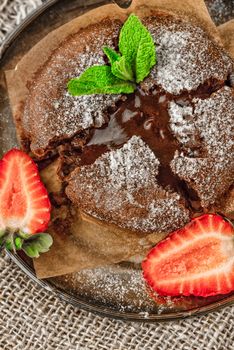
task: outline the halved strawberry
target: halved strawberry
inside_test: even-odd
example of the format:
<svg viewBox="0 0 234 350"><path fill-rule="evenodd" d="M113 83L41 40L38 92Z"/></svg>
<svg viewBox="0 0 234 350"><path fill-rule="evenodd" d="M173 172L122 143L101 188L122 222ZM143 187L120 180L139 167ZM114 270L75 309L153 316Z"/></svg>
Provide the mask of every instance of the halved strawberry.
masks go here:
<svg viewBox="0 0 234 350"><path fill-rule="evenodd" d="M182 295L187 296L192 295L205 297L218 294L226 294L234 290L234 232L233 225L220 216L215 214L206 214L194 219L183 228L174 232L152 249L142 264L144 278L151 287L160 295L175 296Z"/></svg>
<svg viewBox="0 0 234 350"><path fill-rule="evenodd" d="M15 229L20 229L26 233L34 234L35 233L40 232L47 228L50 218L50 211L51 207L46 188L40 180L39 173L36 165L28 155L17 149L12 149L4 155L3 159L0 162L0 229L8 228Z"/></svg>
<svg viewBox="0 0 234 350"><path fill-rule="evenodd" d="M17 241L19 246L23 245L21 239L27 238L31 235L39 232L43 232L47 227L50 219L50 213L51 207L47 191L40 178L37 166L29 156L23 152L17 149L13 149L6 153L0 162L0 236L2 244L4 236L6 246L14 248ZM18 238L16 242L14 238ZM35 238L33 243L35 246ZM40 240L43 238L40 235Z"/></svg>

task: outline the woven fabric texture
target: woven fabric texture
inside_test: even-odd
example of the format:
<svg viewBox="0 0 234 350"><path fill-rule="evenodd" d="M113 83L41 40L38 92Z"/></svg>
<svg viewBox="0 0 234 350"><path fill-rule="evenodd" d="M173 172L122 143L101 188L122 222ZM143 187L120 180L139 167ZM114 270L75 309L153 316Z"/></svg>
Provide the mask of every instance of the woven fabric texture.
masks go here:
<svg viewBox="0 0 234 350"><path fill-rule="evenodd" d="M0 350L7 350L109 350L230 350L234 349L233 315L234 307L228 307L218 312L211 313L206 316L159 324L126 323L96 316L68 305L54 297L51 293L39 287L25 276L9 259L5 257L0 259Z"/></svg>
<svg viewBox="0 0 234 350"><path fill-rule="evenodd" d="M177 321L159 324L127 323L97 316L78 309L61 301L50 292L42 289L26 277L22 271L4 255L0 259L0 350L114 350L234 350L234 306L199 317ZM27 13L40 4L41 0L0 0L0 42L4 39L5 35L13 29Z"/></svg>

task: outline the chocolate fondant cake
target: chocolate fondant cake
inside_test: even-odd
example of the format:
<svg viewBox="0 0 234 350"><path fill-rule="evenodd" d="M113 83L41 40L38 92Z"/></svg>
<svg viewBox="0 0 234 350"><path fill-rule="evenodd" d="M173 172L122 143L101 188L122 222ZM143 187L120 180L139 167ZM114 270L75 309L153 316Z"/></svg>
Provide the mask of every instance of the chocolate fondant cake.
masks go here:
<svg viewBox="0 0 234 350"><path fill-rule="evenodd" d="M198 213L206 211L224 196L232 185L234 170L233 141L234 94L229 79L230 75L234 68L233 62L223 49L213 42L202 29L177 16L156 11L152 16L142 19L143 24L149 29L155 43L157 55L157 63L149 75L138 87L135 93L128 95L92 95L73 97L67 91L67 83L73 76L79 76L87 67L106 63L102 48L107 45L116 49L120 29L122 25L122 21L106 19L97 24L88 26L66 40L53 54L38 72L29 88L30 93L25 104L22 118L17 120L17 129L23 148L39 160L59 158L61 178L63 182L66 194L73 204L81 210L104 222L112 223L124 229L142 232L169 232L182 226Z"/></svg>

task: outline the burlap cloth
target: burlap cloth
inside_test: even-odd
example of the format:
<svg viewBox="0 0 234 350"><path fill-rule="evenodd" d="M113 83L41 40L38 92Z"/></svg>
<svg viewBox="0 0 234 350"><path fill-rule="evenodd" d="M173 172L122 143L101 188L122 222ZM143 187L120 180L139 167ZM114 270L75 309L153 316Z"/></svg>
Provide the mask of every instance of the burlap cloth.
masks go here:
<svg viewBox="0 0 234 350"><path fill-rule="evenodd" d="M0 261L0 350L84 350L88 349L103 350L215 350L234 350L234 306L212 313L206 316L159 324L126 323L96 316L68 305L56 298L52 293L42 289L33 282L14 264L5 256L1 256ZM40 4L40 0L0 0L0 44L5 35L31 10L36 6Z"/></svg>

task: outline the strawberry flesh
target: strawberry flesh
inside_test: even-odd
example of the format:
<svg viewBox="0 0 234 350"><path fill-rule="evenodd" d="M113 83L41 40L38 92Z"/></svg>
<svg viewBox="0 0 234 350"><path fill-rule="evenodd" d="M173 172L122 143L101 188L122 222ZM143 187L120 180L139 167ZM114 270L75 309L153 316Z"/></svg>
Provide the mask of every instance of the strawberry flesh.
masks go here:
<svg viewBox="0 0 234 350"><path fill-rule="evenodd" d="M15 231L19 229L26 233L32 234L42 232L47 228L50 218L50 213L51 207L47 191L40 179L37 166L29 156L23 152L17 149L12 149L4 155L3 159L0 162L0 230L9 229Z"/></svg>
<svg viewBox="0 0 234 350"><path fill-rule="evenodd" d="M205 214L193 220L183 228L174 232L150 251L147 257L142 264L144 278L147 282L158 294L166 296L177 296L182 295L187 296L192 295L205 297L220 294L226 294L234 290L234 231L233 226L219 215L211 214Z"/></svg>

